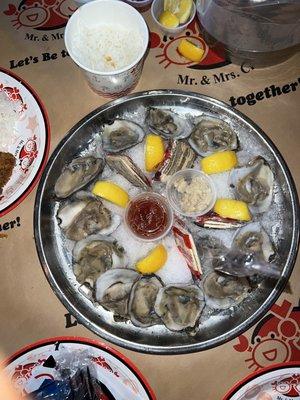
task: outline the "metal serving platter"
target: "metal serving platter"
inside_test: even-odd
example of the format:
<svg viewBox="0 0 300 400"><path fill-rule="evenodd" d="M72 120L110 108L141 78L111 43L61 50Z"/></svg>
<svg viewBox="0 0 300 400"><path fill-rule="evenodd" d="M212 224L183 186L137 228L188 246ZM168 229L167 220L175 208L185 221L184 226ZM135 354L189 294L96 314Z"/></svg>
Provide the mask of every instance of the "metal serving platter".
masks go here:
<svg viewBox="0 0 300 400"><path fill-rule="evenodd" d="M43 270L54 292L69 311L81 323L95 333L107 340L125 348L147 353L166 354L174 354L194 352L212 348L232 339L248 329L267 312L285 287L293 268L296 259L299 237L299 214L297 193L291 176L284 160L274 145L262 130L249 119L226 104L215 99L190 92L167 90L136 93L113 101L97 109L78 122L66 135L52 154L41 178L36 197L34 221L35 239L38 253ZM54 185L64 165L84 149L99 131L99 126L105 121L130 115L133 119L138 117L141 108L150 106L168 107L179 113L187 113L194 117L202 112L215 115L230 122L237 131L240 139L241 145L247 147L244 142L250 140L250 146L257 148L257 155L265 156L276 176L276 195L282 205L281 212L277 214L279 220L274 221L276 244L283 273L278 281L266 281L259 289L255 291L240 305L220 315L215 311L208 320L204 321L196 335L192 336L185 333L176 333L169 331L162 325L145 328L139 328L128 322L116 322L111 314L100 306L96 306L81 293L71 269L71 256L57 227L56 214L58 203L54 195Z"/></svg>

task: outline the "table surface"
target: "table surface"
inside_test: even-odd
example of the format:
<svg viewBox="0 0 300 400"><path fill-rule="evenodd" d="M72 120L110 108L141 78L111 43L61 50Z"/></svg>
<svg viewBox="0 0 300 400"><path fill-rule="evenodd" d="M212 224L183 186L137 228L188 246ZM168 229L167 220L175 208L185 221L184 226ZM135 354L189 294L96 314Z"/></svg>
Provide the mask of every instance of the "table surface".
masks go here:
<svg viewBox="0 0 300 400"><path fill-rule="evenodd" d="M151 48L145 62L142 77L134 91L168 88L187 90L209 95L230 104L232 96L244 104L236 107L260 126L273 141L285 159L299 189L300 181L299 157L300 145L299 127L300 123L300 54L295 55L284 63L264 69L254 69L248 66L243 67L226 62L204 43L197 24L192 24L182 36L195 36L205 47L205 58L197 65L187 63L176 53L177 39L164 38L153 26L149 10L143 14L148 23L151 33ZM294 321L300 326L299 309L298 305L300 281L299 258L290 279L291 293L284 292L264 318L242 336L214 349L194 354L173 356L157 356L141 354L123 349L119 349L133 361L147 378L159 399L169 400L192 399L220 399L236 382L255 370L275 363L300 360L299 345L299 332L294 336L277 328L283 320ZM50 16L48 23L34 28L27 26L22 15L21 1L5 0L0 4L0 67L10 70L21 77L35 89L47 109L51 127L51 152L72 126L88 113L108 101L90 91L80 71L68 56L64 57L63 26L66 22L66 17L57 14L52 5L43 5ZM20 226L8 231L8 237L0 239L1 258L0 325L0 345L2 352L8 355L26 344L51 336L74 335L96 338L91 332L81 325L69 314L52 291L41 269L35 247L32 222L35 193L35 190L15 209L0 219L0 225L20 217ZM246 101L246 95L259 92L272 85L281 87L292 82L299 82L298 90L279 96L263 99L251 105ZM25 9L31 7L29 2L25 2Z"/></svg>

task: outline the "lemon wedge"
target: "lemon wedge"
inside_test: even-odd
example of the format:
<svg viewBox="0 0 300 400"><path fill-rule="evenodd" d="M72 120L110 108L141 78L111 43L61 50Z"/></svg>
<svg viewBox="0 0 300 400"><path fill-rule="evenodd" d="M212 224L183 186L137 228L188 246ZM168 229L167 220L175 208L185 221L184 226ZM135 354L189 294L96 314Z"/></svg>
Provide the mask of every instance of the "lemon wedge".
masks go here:
<svg viewBox="0 0 300 400"><path fill-rule="evenodd" d="M169 11L174 14L178 12L180 8L180 0L164 0L164 11Z"/></svg>
<svg viewBox="0 0 300 400"><path fill-rule="evenodd" d="M235 152L233 151L225 151L221 152L218 152L203 158L200 162L203 171L207 174L215 174L223 172L230 170L235 167L238 163L237 157Z"/></svg>
<svg viewBox="0 0 300 400"><path fill-rule="evenodd" d="M180 24L183 24L187 22L191 14L192 7L193 3L193 0L181 0L179 4L179 10L175 14L179 20Z"/></svg>
<svg viewBox="0 0 300 400"><path fill-rule="evenodd" d="M246 203L242 201L232 199L228 199L218 198L214 206L213 211L215 212L222 217L226 218L230 218L241 221L249 221L251 220L251 216L247 203Z"/></svg>
<svg viewBox="0 0 300 400"><path fill-rule="evenodd" d="M168 28L175 28L179 26L179 20L177 16L171 12L167 10L165 11L163 11L159 18L159 22L165 27Z"/></svg>
<svg viewBox="0 0 300 400"><path fill-rule="evenodd" d="M200 48L190 41L185 39L182 39L179 44L178 49L179 53L183 56L189 60L196 62L202 61L201 60L204 54L204 49Z"/></svg>
<svg viewBox="0 0 300 400"><path fill-rule="evenodd" d="M147 172L153 172L162 161L164 158L164 144L163 139L159 136L153 134L149 134L146 136L145 149L145 168Z"/></svg>
<svg viewBox="0 0 300 400"><path fill-rule="evenodd" d="M94 186L92 190L92 193L121 207L125 208L127 204L129 201L129 196L127 192L122 188L118 185L112 182L108 181L97 181Z"/></svg>
<svg viewBox="0 0 300 400"><path fill-rule="evenodd" d="M138 271L143 274L149 274L154 273L157 271L166 263L167 259L167 251L165 247L161 244L153 248L148 254L145 258L141 259L137 262L135 266L137 270Z"/></svg>

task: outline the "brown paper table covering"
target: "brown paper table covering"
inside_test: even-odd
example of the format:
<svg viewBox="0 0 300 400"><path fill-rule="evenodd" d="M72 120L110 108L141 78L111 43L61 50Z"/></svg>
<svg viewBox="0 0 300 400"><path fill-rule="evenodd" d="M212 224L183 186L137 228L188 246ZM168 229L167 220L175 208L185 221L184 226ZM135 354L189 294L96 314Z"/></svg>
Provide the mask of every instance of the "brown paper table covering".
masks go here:
<svg viewBox="0 0 300 400"><path fill-rule="evenodd" d="M206 49L207 54L201 66L179 65L183 61L176 52L176 41L166 40L153 25L149 10L143 14L151 31L151 48L145 63L142 77L134 91L167 88L189 90L213 96L228 103L240 97L237 108L255 121L271 138L286 160L299 190L300 184L299 153L300 149L300 54L295 55L284 63L261 70L229 64ZM300 282L299 258L290 280L292 293L283 293L274 306L261 321L243 335L217 348L199 353L175 356L152 356L121 349L137 365L150 382L159 399L170 400L192 399L221 399L233 384L255 370L274 363L300 360L300 310L298 306ZM64 52L63 27L73 6L71 1L0 1L0 66L12 71L27 81L39 95L48 112L51 128L51 152L69 129L84 116L107 101L92 92L88 87L81 72ZM0 219L0 225L20 217L20 225L6 232L9 237L0 239L0 259L1 277L0 300L0 347L6 356L24 345L50 336L73 335L96 337L91 332L75 321L52 292L39 264L33 236L33 211L35 196L35 189L18 207ZM294 91L259 100L254 104L246 100L246 95L259 92L273 85L281 88L293 82L297 82ZM36 13L32 3L38 3L49 15L47 22L40 22L34 17L26 17ZM193 23L184 34L199 37L199 28Z"/></svg>

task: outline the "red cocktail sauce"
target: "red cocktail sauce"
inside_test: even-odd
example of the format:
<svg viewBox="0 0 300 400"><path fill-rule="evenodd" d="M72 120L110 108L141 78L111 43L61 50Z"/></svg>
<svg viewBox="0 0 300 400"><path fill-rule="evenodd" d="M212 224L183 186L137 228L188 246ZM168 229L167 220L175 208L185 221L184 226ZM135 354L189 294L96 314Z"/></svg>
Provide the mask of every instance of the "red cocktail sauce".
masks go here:
<svg viewBox="0 0 300 400"><path fill-rule="evenodd" d="M154 240L162 235L169 228L170 222L170 215L166 206L163 198L157 197L150 194L149 195L145 194L144 196L138 196L138 198L132 200L129 204L126 217L128 225L135 235L143 239Z"/></svg>

